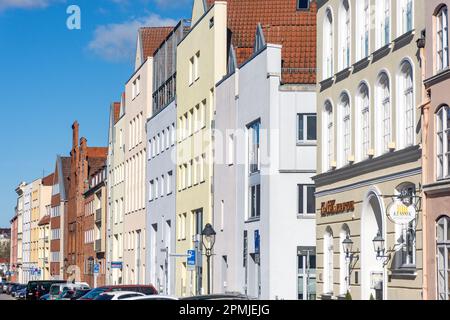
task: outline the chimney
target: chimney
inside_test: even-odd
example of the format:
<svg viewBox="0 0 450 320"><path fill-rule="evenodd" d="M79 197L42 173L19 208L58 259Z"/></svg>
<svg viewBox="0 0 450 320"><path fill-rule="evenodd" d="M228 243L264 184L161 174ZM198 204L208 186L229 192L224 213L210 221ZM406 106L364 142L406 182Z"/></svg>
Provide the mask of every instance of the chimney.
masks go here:
<svg viewBox="0 0 450 320"><path fill-rule="evenodd" d="M73 138L72 147L74 148L76 147L78 143L79 133L79 125L77 121L75 121L72 126L73 134Z"/></svg>

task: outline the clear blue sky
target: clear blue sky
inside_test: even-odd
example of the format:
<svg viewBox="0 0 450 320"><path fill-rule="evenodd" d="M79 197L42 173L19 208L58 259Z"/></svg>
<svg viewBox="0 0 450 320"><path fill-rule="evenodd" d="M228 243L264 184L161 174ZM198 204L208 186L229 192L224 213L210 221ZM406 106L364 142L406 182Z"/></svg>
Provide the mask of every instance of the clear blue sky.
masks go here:
<svg viewBox="0 0 450 320"><path fill-rule="evenodd" d="M0 132L1 140L0 163L0 227L9 227L9 219L13 216L16 203L15 187L22 181L31 181L54 170L56 154L68 155L71 147L71 124L77 119L80 124L80 134L87 137L89 146L107 146L109 104L113 101L118 101L126 81L132 73L137 28L141 26L174 25L180 18L190 18L193 0L0 0ZM69 16L66 12L67 7L73 4L81 8L81 30L69 30L66 26L66 21Z"/></svg>

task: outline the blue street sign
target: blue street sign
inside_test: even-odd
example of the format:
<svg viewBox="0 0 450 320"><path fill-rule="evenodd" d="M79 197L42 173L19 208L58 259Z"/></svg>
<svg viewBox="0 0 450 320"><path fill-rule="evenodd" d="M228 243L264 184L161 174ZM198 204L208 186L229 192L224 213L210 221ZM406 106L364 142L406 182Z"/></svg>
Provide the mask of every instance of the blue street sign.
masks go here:
<svg viewBox="0 0 450 320"><path fill-rule="evenodd" d="M122 269L122 262L113 261L112 263L111 261L111 268L114 269Z"/></svg>
<svg viewBox="0 0 450 320"><path fill-rule="evenodd" d="M188 250L187 253L187 265L188 267L192 267L196 265L196 254L195 250Z"/></svg>
<svg viewBox="0 0 450 320"><path fill-rule="evenodd" d="M259 230L255 230L254 232L255 248L255 254L260 254L260 237Z"/></svg>
<svg viewBox="0 0 450 320"><path fill-rule="evenodd" d="M99 274L100 272L100 265L96 263L95 265L94 263L94 271L93 269L94 273L95 274Z"/></svg>

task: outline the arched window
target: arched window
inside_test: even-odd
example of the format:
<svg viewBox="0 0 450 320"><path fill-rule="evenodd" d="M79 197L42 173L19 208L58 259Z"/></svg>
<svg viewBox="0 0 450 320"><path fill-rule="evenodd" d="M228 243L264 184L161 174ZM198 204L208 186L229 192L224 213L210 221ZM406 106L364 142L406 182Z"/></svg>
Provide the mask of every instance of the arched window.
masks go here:
<svg viewBox="0 0 450 320"><path fill-rule="evenodd" d="M333 243L333 233L330 227L328 227L325 233L323 242L324 248L323 247L324 253L324 274L323 293L327 295L333 295L333 274L334 270L333 259L334 252Z"/></svg>
<svg viewBox="0 0 450 320"><path fill-rule="evenodd" d="M391 0L383 0L377 1L376 12L376 45L377 49L382 47L386 45L390 42L391 34L391 29L390 25L391 17Z"/></svg>
<svg viewBox="0 0 450 320"><path fill-rule="evenodd" d="M413 30L414 23L413 0L397 0L398 4L398 15L399 13L397 29L398 27L398 30L397 35L400 36L412 30Z"/></svg>
<svg viewBox="0 0 450 320"><path fill-rule="evenodd" d="M340 95L339 112L339 120L340 126L338 135L339 139L338 156L339 165L344 166L346 165L351 154L351 144L352 140L351 127L351 113L350 100L348 94L344 92Z"/></svg>
<svg viewBox="0 0 450 320"><path fill-rule="evenodd" d="M437 255L437 277L438 299L441 300L450 300L450 218L446 216L442 216L437 222L436 231Z"/></svg>
<svg viewBox="0 0 450 320"><path fill-rule="evenodd" d="M379 155L383 154L389 151L389 145L392 140L392 122L391 105L390 84L388 75L383 71L378 78L376 89L376 114L377 119L376 123L377 135L376 133L377 141L377 147Z"/></svg>
<svg viewBox="0 0 450 320"><path fill-rule="evenodd" d="M437 144L436 148L437 154L437 178L439 179L448 178L450 175L450 110L449 106L445 105L438 110L437 116L436 132L437 136Z"/></svg>
<svg viewBox="0 0 450 320"><path fill-rule="evenodd" d="M349 1L347 0L342 0L341 3L339 13L339 71L350 67L350 63L351 37L351 15Z"/></svg>
<svg viewBox="0 0 450 320"><path fill-rule="evenodd" d="M398 246L397 251L398 256L395 260L397 269L404 268L415 268L416 260L416 219L406 224L400 224L395 227L397 243ZM403 183L395 189L394 194L397 196L403 195L404 196L406 195L411 205L415 205L415 200L416 188L414 184L410 183ZM394 201L402 201L399 197Z"/></svg>
<svg viewBox="0 0 450 320"><path fill-rule="evenodd" d="M448 11L447 6L443 5L440 9L436 15L436 71L438 72L448 67L449 66L448 37Z"/></svg>
<svg viewBox="0 0 450 320"><path fill-rule="evenodd" d="M324 160L324 171L330 170L333 164L334 160L334 122L333 107L330 101L326 101L324 108L324 115L323 119L324 127L324 135L325 139L323 140Z"/></svg>
<svg viewBox="0 0 450 320"><path fill-rule="evenodd" d="M350 230L347 224L344 224L341 229L340 236L340 291L340 295L343 295L342 296L346 294L349 288L349 263L346 257L346 252L344 252L343 241L348 237L346 236L350 237Z"/></svg>
<svg viewBox="0 0 450 320"><path fill-rule="evenodd" d="M325 15L323 31L323 67L324 65L323 72L323 78L325 79L329 78L333 75L333 71L334 43L333 16L331 10L329 7L326 11Z"/></svg>
<svg viewBox="0 0 450 320"><path fill-rule="evenodd" d="M370 114L370 99L368 86L363 82L358 89L358 97L357 95L359 117L360 129L359 158L361 161L366 159L369 157L371 142L371 137Z"/></svg>
<svg viewBox="0 0 450 320"><path fill-rule="evenodd" d="M370 24L370 0L356 0L357 20L357 59L360 60L368 56L369 54L369 46Z"/></svg>
<svg viewBox="0 0 450 320"><path fill-rule="evenodd" d="M398 125L399 131L399 148L404 148L413 145L415 140L414 133L415 116L414 99L413 70L410 62L404 61L401 65L400 70L400 74L398 78L399 97L398 99L399 107L398 109L399 113L397 117L399 121Z"/></svg>

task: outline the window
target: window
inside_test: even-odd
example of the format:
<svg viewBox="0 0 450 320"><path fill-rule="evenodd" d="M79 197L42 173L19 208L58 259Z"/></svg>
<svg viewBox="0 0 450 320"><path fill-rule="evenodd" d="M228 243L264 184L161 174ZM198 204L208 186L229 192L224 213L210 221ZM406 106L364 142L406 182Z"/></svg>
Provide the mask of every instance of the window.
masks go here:
<svg viewBox="0 0 450 320"><path fill-rule="evenodd" d="M172 192L172 171L169 171L167 175L167 180L166 178L167 182L166 184L167 188L167 195L171 194Z"/></svg>
<svg viewBox="0 0 450 320"><path fill-rule="evenodd" d="M205 166L207 165L206 160L206 156L204 153L200 158L200 166L199 170L200 178L199 176L200 181L198 182L204 182L205 180Z"/></svg>
<svg viewBox="0 0 450 320"><path fill-rule="evenodd" d="M304 143L309 142L316 143L317 137L317 118L315 114L297 114L297 143Z"/></svg>
<svg viewBox="0 0 450 320"><path fill-rule="evenodd" d="M305 185L299 184L298 187L298 214L301 215L313 215L316 213L315 200L315 186L313 185Z"/></svg>
<svg viewBox="0 0 450 320"><path fill-rule="evenodd" d="M249 173L252 174L260 171L260 120L254 122L247 127L248 131L248 149L249 169Z"/></svg>
<svg viewBox="0 0 450 320"><path fill-rule="evenodd" d="M357 56L358 60L365 58L369 55L369 46L370 24L370 0L360 0L356 1L357 11Z"/></svg>
<svg viewBox="0 0 450 320"><path fill-rule="evenodd" d="M297 247L297 270L298 284L297 289L298 295L298 300L316 300L316 253L314 247Z"/></svg>
<svg viewBox="0 0 450 320"><path fill-rule="evenodd" d="M437 136L437 148L436 146L437 154L437 179L450 178L450 109L447 105L440 108L437 114L437 130L436 128Z"/></svg>
<svg viewBox="0 0 450 320"><path fill-rule="evenodd" d="M249 219L253 219L261 217L260 216L260 185L254 185L249 187Z"/></svg>
<svg viewBox="0 0 450 320"><path fill-rule="evenodd" d="M163 174L161 177L161 188L160 186L161 193L161 197L165 196L164 195L165 185L165 177Z"/></svg>
<svg viewBox="0 0 450 320"><path fill-rule="evenodd" d="M326 11L325 15L323 31L323 42L324 40L323 47L323 66L325 66L323 69L323 79L327 79L333 76L333 71L334 43L333 18L332 13L329 7Z"/></svg>
<svg viewBox="0 0 450 320"><path fill-rule="evenodd" d="M229 134L231 135L228 135L228 154L227 152L228 160L228 165L232 165L234 162L234 138L233 134Z"/></svg>
<svg viewBox="0 0 450 320"><path fill-rule="evenodd" d="M339 137L340 145L338 149L339 155L338 157L340 166L345 166L348 162L351 155L351 148L352 138L351 129L352 125L351 120L351 112L350 101L349 97L347 93L342 93L340 99L340 130Z"/></svg>
<svg viewBox="0 0 450 320"><path fill-rule="evenodd" d="M437 222L436 231L437 239L437 278L438 300L450 300L450 218L446 216L440 218Z"/></svg>
<svg viewBox="0 0 450 320"><path fill-rule="evenodd" d="M173 146L175 143L175 123L172 123L171 130L171 145Z"/></svg>
<svg viewBox="0 0 450 320"><path fill-rule="evenodd" d="M370 113L370 108L369 91L368 87L364 82L359 86L358 93L358 107L360 115L361 134L360 139L360 160L364 160L369 157L371 141Z"/></svg>
<svg viewBox="0 0 450 320"><path fill-rule="evenodd" d="M199 78L199 66L200 54L200 50L199 53L198 51L194 57L194 81L197 81Z"/></svg>
<svg viewBox="0 0 450 320"><path fill-rule="evenodd" d="M328 227L325 233L323 243L324 260L324 264L323 293L326 295L333 295L333 274L334 270L333 259L334 254L333 245L333 234L331 228Z"/></svg>
<svg viewBox="0 0 450 320"><path fill-rule="evenodd" d="M400 70L399 81L399 102L400 106L399 111L399 142L399 148L403 148L414 145L414 121L415 117L414 98L413 75L413 70L411 65L408 61L404 61L401 66Z"/></svg>
<svg viewBox="0 0 450 320"><path fill-rule="evenodd" d="M193 224L194 222L193 228L194 226L193 233L191 234L196 235L201 235L201 234L203 230L203 209L198 209L194 211L193 212Z"/></svg>
<svg viewBox="0 0 450 320"><path fill-rule="evenodd" d="M59 240L60 238L60 229L52 229L51 232L51 240Z"/></svg>
<svg viewBox="0 0 450 320"><path fill-rule="evenodd" d="M297 10L307 10L309 9L310 1L311 0L297 0Z"/></svg>
<svg viewBox="0 0 450 320"><path fill-rule="evenodd" d="M324 160L324 169L329 170L332 168L334 160L334 121L333 108L331 102L327 101L325 104L324 109L323 119L324 123L324 135L325 139L323 140Z"/></svg>
<svg viewBox="0 0 450 320"><path fill-rule="evenodd" d="M391 140L391 126L392 128L391 112L390 82L387 74L383 71L378 78L376 90L377 98L376 97L377 105L376 107L377 123L376 129L377 133L377 142L378 154L383 154L389 151L389 147Z"/></svg>
<svg viewBox="0 0 450 320"><path fill-rule="evenodd" d="M380 48L386 45L390 42L390 31L391 33L390 24L390 6L391 0L383 0L377 1L376 12L376 38L377 48Z"/></svg>
<svg viewBox="0 0 450 320"><path fill-rule="evenodd" d="M415 237L416 223L415 219L408 224L396 225L396 237L399 247L397 251L398 257L396 266L398 269L403 268L415 268L416 260L416 244ZM400 186L395 190L395 195L401 195L405 194L410 196L410 203L414 205L415 188L414 184L407 183ZM395 201L400 201L399 199Z"/></svg>
<svg viewBox="0 0 450 320"><path fill-rule="evenodd" d="M400 36L412 30L413 28L413 0L398 0L399 8L399 13L401 16L399 20L400 25L398 27L399 31L398 36Z"/></svg>
<svg viewBox="0 0 450 320"><path fill-rule="evenodd" d="M342 0L340 8L340 18L339 16L340 24L339 39L340 39L339 62L339 69L342 70L350 67L351 40L351 19L350 6L348 0Z"/></svg>
<svg viewBox="0 0 450 320"><path fill-rule="evenodd" d="M449 65L448 39L448 11L447 6L443 6L439 11L436 17L436 33L437 31L436 38L436 68L438 72L448 67Z"/></svg>
<svg viewBox="0 0 450 320"><path fill-rule="evenodd" d="M224 200L221 200L220 207L220 230L223 231L224 229L224 212L225 208L223 207L225 207Z"/></svg>
<svg viewBox="0 0 450 320"><path fill-rule="evenodd" d="M193 85L191 84L193 83L195 78L194 71L195 67L194 66L194 57L192 57L191 59L190 57L189 64L189 85Z"/></svg>

